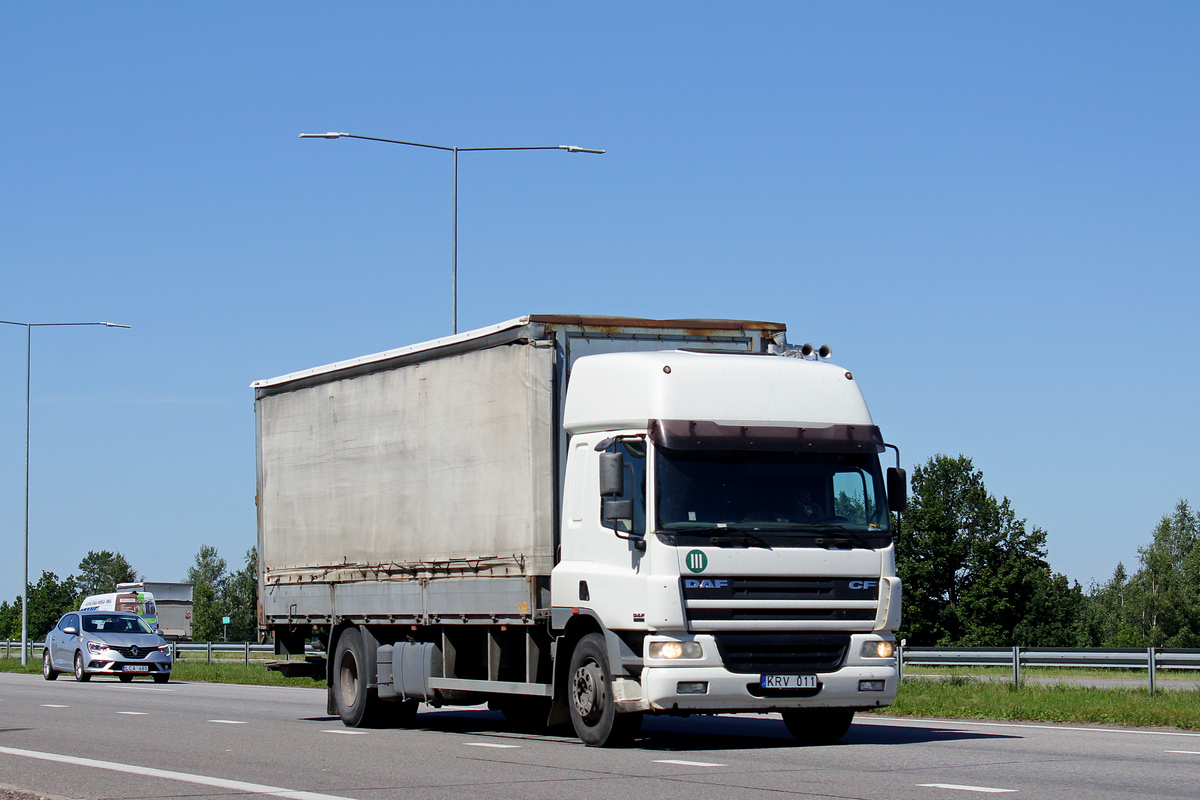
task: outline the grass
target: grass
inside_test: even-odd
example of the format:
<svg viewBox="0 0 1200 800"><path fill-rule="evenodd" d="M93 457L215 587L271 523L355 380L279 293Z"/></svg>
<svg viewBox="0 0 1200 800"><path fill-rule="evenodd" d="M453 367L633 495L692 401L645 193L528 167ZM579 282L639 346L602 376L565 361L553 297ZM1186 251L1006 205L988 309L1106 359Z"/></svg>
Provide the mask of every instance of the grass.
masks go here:
<svg viewBox="0 0 1200 800"><path fill-rule="evenodd" d="M1101 689L1065 684L1036 684L993 681L958 675L947 679L907 677L901 686L895 705L874 713L898 716L1009 720L1116 725L1136 727L1170 727L1188 730L1200 729L1200 690L1160 690L1152 697L1146 687Z"/></svg>
<svg viewBox="0 0 1200 800"><path fill-rule="evenodd" d="M1095 724L1140 727L1167 727L1200 731L1200 690L1160 690L1152 698L1146 687L1101 689L1064 684L1035 684L983 679L989 675L1011 675L1011 670L972 675L964 671L989 668L958 668L951 677L935 679L917 677L908 669L894 705L871 713L895 716ZM324 682L305 678L287 678L265 668L261 662L247 666L240 660L220 659L209 665L204 658L186 658L175 661L172 680L324 688ZM40 673L40 658L22 668L18 657L0 657L0 672ZM1115 670L1079 670L1086 673L1100 673L1098 677L1116 677ZM1048 671L1052 676L1067 677L1068 669ZM1140 678L1136 671L1131 671L1126 677ZM1097 677L1089 674L1071 677ZM949 671L938 669L939 676Z"/></svg>

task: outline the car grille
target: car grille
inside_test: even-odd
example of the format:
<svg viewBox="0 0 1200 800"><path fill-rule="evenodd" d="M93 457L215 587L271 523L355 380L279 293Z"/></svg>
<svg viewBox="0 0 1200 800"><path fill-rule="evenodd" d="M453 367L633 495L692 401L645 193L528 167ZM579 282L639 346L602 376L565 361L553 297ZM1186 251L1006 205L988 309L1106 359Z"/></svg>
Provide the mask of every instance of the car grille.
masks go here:
<svg viewBox="0 0 1200 800"><path fill-rule="evenodd" d="M156 650L156 648L147 648L138 646L135 654L132 647L126 647L110 646L110 649L119 653L124 659L144 659Z"/></svg>

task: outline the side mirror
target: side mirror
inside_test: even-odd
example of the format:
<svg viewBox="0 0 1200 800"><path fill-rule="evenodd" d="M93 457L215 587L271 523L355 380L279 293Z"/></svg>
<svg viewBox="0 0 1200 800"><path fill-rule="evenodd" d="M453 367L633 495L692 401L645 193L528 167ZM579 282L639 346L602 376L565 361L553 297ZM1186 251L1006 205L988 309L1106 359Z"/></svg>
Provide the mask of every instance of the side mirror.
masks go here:
<svg viewBox="0 0 1200 800"><path fill-rule="evenodd" d="M78 630L72 626L68 626L63 629L63 633L70 635L78 635Z"/></svg>
<svg viewBox="0 0 1200 800"><path fill-rule="evenodd" d="M886 474L886 487L889 509L894 512L902 512L907 508L908 498L908 491L906 471L898 467L888 467Z"/></svg>
<svg viewBox="0 0 1200 800"><path fill-rule="evenodd" d="M600 496L608 498L619 497L624 494L624 461L622 453L610 452L600 453L599 471Z"/></svg>
<svg viewBox="0 0 1200 800"><path fill-rule="evenodd" d="M603 503L602 513L604 520L604 524L608 527L616 527L618 522L622 520L632 522L633 518L633 504L632 500L621 500L606 498Z"/></svg>

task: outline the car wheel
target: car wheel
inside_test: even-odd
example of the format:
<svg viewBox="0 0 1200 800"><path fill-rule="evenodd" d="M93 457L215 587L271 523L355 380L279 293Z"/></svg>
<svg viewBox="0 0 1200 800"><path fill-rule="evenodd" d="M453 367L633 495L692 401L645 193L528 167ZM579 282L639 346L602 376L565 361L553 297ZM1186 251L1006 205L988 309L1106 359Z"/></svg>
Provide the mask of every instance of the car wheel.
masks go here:
<svg viewBox="0 0 1200 800"><path fill-rule="evenodd" d="M638 732L642 719L642 713L618 714L613 698L611 673L605 640L602 634L594 633L585 636L578 642L572 654L568 675L568 704L571 721L578 736L588 746L609 747L627 744Z"/></svg>
<svg viewBox="0 0 1200 800"><path fill-rule="evenodd" d="M170 678L170 673L159 673L152 676L155 683L163 684L168 682Z"/></svg>
<svg viewBox="0 0 1200 800"><path fill-rule="evenodd" d="M338 639L333 662L333 682L332 686L337 712L343 723L349 727L376 727L380 721L382 701L378 698L377 690L369 687L366 652L360 631L353 627L344 631Z"/></svg>
<svg viewBox="0 0 1200 800"><path fill-rule="evenodd" d="M119 681L123 683L127 683L132 682L134 676L131 674L119 674L118 677Z"/></svg>
<svg viewBox="0 0 1200 800"><path fill-rule="evenodd" d="M82 654L78 651L75 655L74 664L74 674L76 682L86 682L90 680L91 676L85 672Z"/></svg>
<svg viewBox="0 0 1200 800"><path fill-rule="evenodd" d="M58 673L52 666L49 649L47 648L43 654L43 662L42 673L45 680L52 681L58 677Z"/></svg>

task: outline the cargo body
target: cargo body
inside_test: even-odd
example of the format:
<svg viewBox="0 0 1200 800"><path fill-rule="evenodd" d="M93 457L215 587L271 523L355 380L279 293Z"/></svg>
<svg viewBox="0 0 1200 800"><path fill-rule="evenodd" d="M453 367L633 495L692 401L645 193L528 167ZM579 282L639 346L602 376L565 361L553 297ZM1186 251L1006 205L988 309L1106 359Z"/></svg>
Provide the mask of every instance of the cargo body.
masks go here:
<svg viewBox="0 0 1200 800"><path fill-rule="evenodd" d="M720 320L651 320L543 315L255 383L258 467L260 622L282 654L299 653L316 625L328 635L329 708L351 726L411 717L419 700L436 705L487 701L516 721L571 721L586 743L609 744L631 733L644 713L781 712L800 738L838 738L856 709L890 703L896 688L890 636L899 623L899 582L895 579L888 506L878 455L884 447L850 372L814 357L787 357L784 325ZM902 507L896 479L892 505Z"/></svg>

